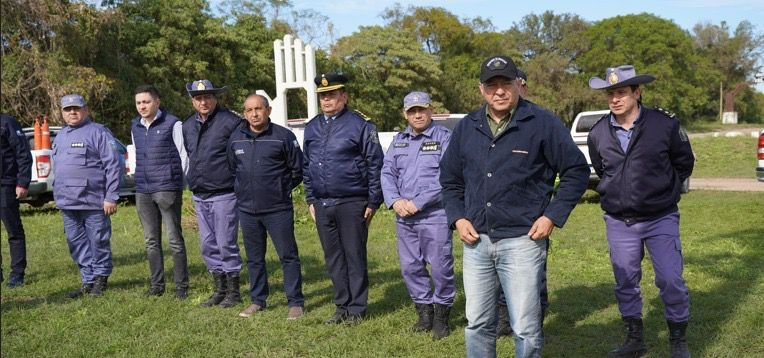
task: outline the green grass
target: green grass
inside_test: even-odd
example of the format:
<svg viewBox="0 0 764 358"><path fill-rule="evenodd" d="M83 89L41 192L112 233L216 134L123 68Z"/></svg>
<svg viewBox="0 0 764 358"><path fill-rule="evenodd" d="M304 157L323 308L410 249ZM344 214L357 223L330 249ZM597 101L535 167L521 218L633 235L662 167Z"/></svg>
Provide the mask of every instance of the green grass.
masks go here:
<svg viewBox="0 0 764 358"><path fill-rule="evenodd" d="M727 124L723 124L718 118L712 121L700 120L690 122L682 125L691 133L699 133L719 131L742 130L746 130L750 131L752 128L756 129L756 128L760 129L764 127L764 123L749 123Z"/></svg>
<svg viewBox="0 0 764 358"><path fill-rule="evenodd" d="M692 177L700 178L703 177L732 177L755 178L755 169L757 165L757 160L756 155L758 139L750 136L743 136L739 137L713 137L695 138L691 140L692 147L696 157L696 161Z"/></svg>
<svg viewBox="0 0 764 358"><path fill-rule="evenodd" d="M416 317L399 272L392 212L383 209L375 218L369 240L370 298L370 318L355 328L322 325L333 311L331 284L325 272L322 253L315 230L302 204L298 208L296 229L303 267L307 315L298 321L285 320L287 310L278 260L270 243L267 264L271 277L271 295L268 310L247 320L236 316L245 304L232 309L197 307L210 293L212 283L199 254L198 237L192 219L184 221L191 276L191 295L188 301L176 301L170 294L159 298L144 298L148 273L141 231L133 206L122 206L113 219L114 272L110 280L110 289L103 298L65 299L65 293L79 286L77 270L69 257L59 212L51 210L25 211L23 220L27 230L28 259L27 285L15 290L2 289L2 357L127 356L131 357L184 356L226 357L459 357L464 355L464 297L462 289L461 245L455 245L458 294L452 317L452 336L435 343L427 335L408 332ZM690 290L692 322L688 334L691 351L696 357L754 357L764 355L764 276L764 228L761 217L764 212L764 193L726 193L695 191L684 196L680 204L682 219L681 231L686 262L685 277ZM619 316L612 291L613 277L609 264L601 210L590 193L585 201L578 205L564 230L555 230L549 261L550 312L545 321L545 357L600 357L622 340ZM646 341L650 349L649 357L667 357L667 332L651 266L645 258L643 283ZM513 342L508 339L499 339L499 356L512 356ZM2 250L7 268L7 245L4 240ZM166 268L171 268L171 258L166 254Z"/></svg>

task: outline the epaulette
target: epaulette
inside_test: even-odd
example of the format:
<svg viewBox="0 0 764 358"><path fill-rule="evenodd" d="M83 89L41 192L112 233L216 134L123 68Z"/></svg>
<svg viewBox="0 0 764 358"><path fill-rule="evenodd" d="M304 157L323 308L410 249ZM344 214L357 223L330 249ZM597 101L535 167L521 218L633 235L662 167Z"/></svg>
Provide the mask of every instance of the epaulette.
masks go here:
<svg viewBox="0 0 764 358"><path fill-rule="evenodd" d="M243 115L242 115L236 111L229 109L230 112L242 119L245 119Z"/></svg>
<svg viewBox="0 0 764 358"><path fill-rule="evenodd" d="M360 111L358 110L354 110L354 112L366 121L371 121L371 118L366 115Z"/></svg>
<svg viewBox="0 0 764 358"><path fill-rule="evenodd" d="M655 109L660 112L661 112L666 115L670 118L672 118L672 119L676 117L676 115L675 113L668 110L660 107L656 107Z"/></svg>

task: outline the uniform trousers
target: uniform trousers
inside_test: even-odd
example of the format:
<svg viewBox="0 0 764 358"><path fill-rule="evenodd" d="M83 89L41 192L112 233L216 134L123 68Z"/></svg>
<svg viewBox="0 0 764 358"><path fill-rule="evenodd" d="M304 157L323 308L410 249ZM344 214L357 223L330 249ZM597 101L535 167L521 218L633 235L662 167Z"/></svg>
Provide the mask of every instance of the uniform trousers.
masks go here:
<svg viewBox="0 0 764 358"><path fill-rule="evenodd" d="M396 226L398 240L397 245L402 275L410 296L416 304L439 304L449 306L453 305L455 294L454 271L454 261L452 253L452 232L446 223L414 223L398 222ZM427 266L428 262L431 266L432 274L428 273Z"/></svg>
<svg viewBox="0 0 764 358"><path fill-rule="evenodd" d="M150 273L151 286L164 289L165 285L164 266L164 257L162 247L162 224L164 223L173 260L173 275L176 289L187 289L189 284L186 248L181 227L182 191L161 191L148 194L136 193L136 207L140 221L143 227Z"/></svg>
<svg viewBox="0 0 764 358"><path fill-rule="evenodd" d="M235 194L232 192L203 199L194 195L193 197L199 229L201 252L208 271L215 274L230 273L238 273L241 269L242 262L237 241L239 220Z"/></svg>
<svg viewBox="0 0 764 358"><path fill-rule="evenodd" d="M641 318L643 304L640 286L642 276L641 263L645 253L644 247L649 251L655 274L655 284L658 288L665 307L665 319L675 322L684 322L689 320L689 293L682 276L683 270L683 259L679 234L679 213L675 212L653 220L628 224L609 215L605 215L606 231L611 261L616 283L614 291L622 317Z"/></svg>
<svg viewBox="0 0 764 358"><path fill-rule="evenodd" d="M366 314L368 295L367 243L368 235L368 227L363 216L367 205L367 201L359 201L347 202L335 205L325 206L319 201L314 204L317 229L324 253L324 257L334 290L334 301L337 313L357 315L362 315Z"/></svg>
<svg viewBox="0 0 764 358"><path fill-rule="evenodd" d="M262 214L253 214L242 211L239 212L245 248L247 255L247 263L250 286L251 302L265 308L269 292L268 278L265 259L267 243L266 238L269 233L280 261L283 273L284 289L289 307L297 306L302 307L304 303L304 297L302 291L302 282L301 265L296 241L294 233L294 213L292 209L288 209L275 212Z"/></svg>
<svg viewBox="0 0 764 358"><path fill-rule="evenodd" d="M71 256L79 268L82 284L94 283L95 276L110 276L112 272L112 253L110 245L111 232L111 225L110 218L104 214L103 210L75 210L63 209L62 214L64 227Z"/></svg>
<svg viewBox="0 0 764 358"><path fill-rule="evenodd" d="M15 186L9 185L0 185L0 215L2 223L8 235L9 250L10 256L10 278L14 277L23 278L27 264L26 255L25 234L20 215L18 199L16 199Z"/></svg>

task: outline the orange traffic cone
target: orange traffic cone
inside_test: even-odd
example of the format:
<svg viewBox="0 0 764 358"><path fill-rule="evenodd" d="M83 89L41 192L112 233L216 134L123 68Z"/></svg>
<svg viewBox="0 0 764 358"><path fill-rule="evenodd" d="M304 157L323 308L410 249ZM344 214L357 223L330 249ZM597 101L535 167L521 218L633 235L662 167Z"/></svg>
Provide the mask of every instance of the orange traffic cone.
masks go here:
<svg viewBox="0 0 764 358"><path fill-rule="evenodd" d="M47 116L43 116L42 119L43 122L41 128L41 149L51 149L50 129L49 128L48 120Z"/></svg>
<svg viewBox="0 0 764 358"><path fill-rule="evenodd" d="M34 150L38 150L41 149L42 143L42 132L40 124L41 116L38 116L34 118Z"/></svg>

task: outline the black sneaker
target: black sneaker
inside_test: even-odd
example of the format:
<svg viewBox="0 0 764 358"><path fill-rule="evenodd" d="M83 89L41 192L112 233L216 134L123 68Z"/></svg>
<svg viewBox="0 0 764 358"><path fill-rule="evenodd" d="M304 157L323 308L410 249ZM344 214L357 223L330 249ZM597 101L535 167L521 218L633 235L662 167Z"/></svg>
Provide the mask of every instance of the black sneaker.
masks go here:
<svg viewBox="0 0 764 358"><path fill-rule="evenodd" d="M12 276L14 275L10 276L6 286L8 287L6 288L12 289L23 286L24 284L24 280L23 276Z"/></svg>
<svg viewBox="0 0 764 358"><path fill-rule="evenodd" d="M364 318L362 314L347 314L343 323L346 325L350 326L354 326L359 324L362 323L362 322Z"/></svg>
<svg viewBox="0 0 764 358"><path fill-rule="evenodd" d="M175 293L175 298L180 300L184 300L188 298L188 289L184 288L176 288Z"/></svg>
<svg viewBox="0 0 764 358"><path fill-rule="evenodd" d="M93 283L85 283L87 284L83 284L81 288L75 291L73 291L67 294L67 297L73 299L79 298L86 294L90 293L92 291L93 287Z"/></svg>
<svg viewBox="0 0 764 358"><path fill-rule="evenodd" d="M340 324L345 320L346 316L346 314L341 312L335 312L330 318L323 322L328 325Z"/></svg>
<svg viewBox="0 0 764 358"><path fill-rule="evenodd" d="M152 286L145 294L146 297L156 296L158 297L163 295L165 291L166 290L162 287L160 287Z"/></svg>

